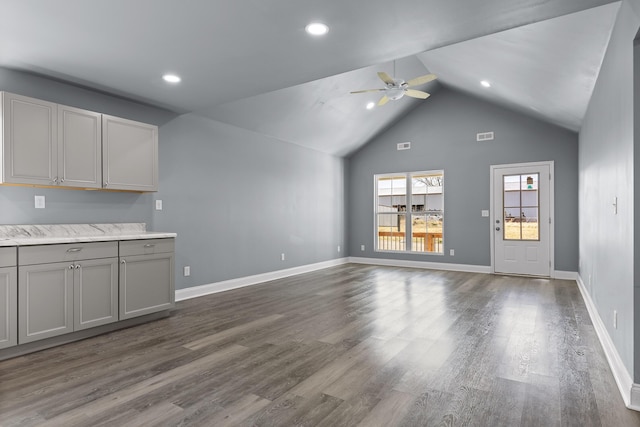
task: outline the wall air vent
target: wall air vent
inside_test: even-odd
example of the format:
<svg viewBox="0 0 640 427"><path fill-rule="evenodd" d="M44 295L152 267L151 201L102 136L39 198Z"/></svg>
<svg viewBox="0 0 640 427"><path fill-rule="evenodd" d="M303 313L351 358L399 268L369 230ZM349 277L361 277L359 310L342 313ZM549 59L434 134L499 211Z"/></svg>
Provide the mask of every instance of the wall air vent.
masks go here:
<svg viewBox="0 0 640 427"><path fill-rule="evenodd" d="M408 150L411 148L411 144L412 143L408 142L397 143L397 150Z"/></svg>
<svg viewBox="0 0 640 427"><path fill-rule="evenodd" d="M477 142L486 141L494 140L494 132L486 132L482 133L477 133Z"/></svg>

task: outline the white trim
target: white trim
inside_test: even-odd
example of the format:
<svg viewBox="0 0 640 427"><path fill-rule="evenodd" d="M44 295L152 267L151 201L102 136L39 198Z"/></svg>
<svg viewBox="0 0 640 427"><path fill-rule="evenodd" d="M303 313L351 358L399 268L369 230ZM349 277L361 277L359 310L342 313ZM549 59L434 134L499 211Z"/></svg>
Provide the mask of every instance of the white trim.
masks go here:
<svg viewBox="0 0 640 427"><path fill-rule="evenodd" d="M234 289L260 284L269 281L288 277L344 264L348 262L348 258L341 258L318 263L311 264L249 276L208 284L175 290L175 300L180 301Z"/></svg>
<svg viewBox="0 0 640 427"><path fill-rule="evenodd" d="M349 257L348 260L351 263L384 266L404 267L415 268L465 272L490 274L490 269L488 266L472 265L418 261L385 259L354 257Z"/></svg>
<svg viewBox="0 0 640 427"><path fill-rule="evenodd" d="M625 366L599 314L595 305L588 292L580 275L578 275L577 283L594 327L612 372L617 385L627 408L640 411L640 385L634 384L631 376Z"/></svg>
<svg viewBox="0 0 640 427"><path fill-rule="evenodd" d="M577 281L579 276L577 272L569 271L567 271L555 270L551 272L551 277L555 279L564 280L573 280Z"/></svg>
<svg viewBox="0 0 640 427"><path fill-rule="evenodd" d="M539 161L541 162L519 163L494 165L490 165L490 232L490 273L495 273L495 235L494 231L495 217L496 213L494 207L494 199L495 195L494 186L494 175L496 169L529 167L548 166L550 174L549 185L549 214L550 218L549 237L549 254L550 266L549 270L551 277L554 277L555 265L555 218L554 214L555 210L555 186L554 181L555 177L554 166L554 161Z"/></svg>

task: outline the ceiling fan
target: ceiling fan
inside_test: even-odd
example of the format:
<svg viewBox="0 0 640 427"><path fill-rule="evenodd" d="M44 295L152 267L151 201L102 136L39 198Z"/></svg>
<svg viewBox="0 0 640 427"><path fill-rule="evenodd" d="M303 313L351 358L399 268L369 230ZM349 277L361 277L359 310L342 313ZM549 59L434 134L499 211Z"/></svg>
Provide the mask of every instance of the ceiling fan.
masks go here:
<svg viewBox="0 0 640 427"><path fill-rule="evenodd" d="M351 94L355 94L371 92L385 92L384 96L378 101L377 105L381 106L385 104L390 100L397 100L406 95L407 96L420 99L425 99L429 97L429 93L409 88L421 85L434 80L438 77L433 74L424 75L407 81L400 79L393 78L385 72L378 72L377 74L386 86L385 88L354 91L350 92Z"/></svg>

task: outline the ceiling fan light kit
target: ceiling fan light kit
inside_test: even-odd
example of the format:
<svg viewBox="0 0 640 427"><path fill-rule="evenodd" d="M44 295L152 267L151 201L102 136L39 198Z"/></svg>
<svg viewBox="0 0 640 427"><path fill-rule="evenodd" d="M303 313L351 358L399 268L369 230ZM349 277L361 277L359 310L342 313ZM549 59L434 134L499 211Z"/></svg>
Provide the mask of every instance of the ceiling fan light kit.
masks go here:
<svg viewBox="0 0 640 427"><path fill-rule="evenodd" d="M401 79L393 78L385 72L377 72L378 76L385 84L385 88L373 89L369 89L356 91L352 91L351 94L355 94L371 92L384 92L383 96L376 105L381 106L392 100L396 100L400 99L406 95L413 98L422 99L427 99L430 95L429 93L413 89L411 87L422 85L434 80L438 77L434 74L430 74L414 78L407 81Z"/></svg>

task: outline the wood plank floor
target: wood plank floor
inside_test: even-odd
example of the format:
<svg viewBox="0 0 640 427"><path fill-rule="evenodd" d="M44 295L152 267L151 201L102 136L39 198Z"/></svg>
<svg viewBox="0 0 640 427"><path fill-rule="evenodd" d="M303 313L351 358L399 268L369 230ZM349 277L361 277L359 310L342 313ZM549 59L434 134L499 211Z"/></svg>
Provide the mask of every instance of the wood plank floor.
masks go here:
<svg viewBox="0 0 640 427"><path fill-rule="evenodd" d="M181 302L169 318L33 354L0 362L0 426L15 426L432 426L640 426L640 414L625 408L575 282L357 265L349 264L260 285Z"/></svg>

